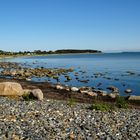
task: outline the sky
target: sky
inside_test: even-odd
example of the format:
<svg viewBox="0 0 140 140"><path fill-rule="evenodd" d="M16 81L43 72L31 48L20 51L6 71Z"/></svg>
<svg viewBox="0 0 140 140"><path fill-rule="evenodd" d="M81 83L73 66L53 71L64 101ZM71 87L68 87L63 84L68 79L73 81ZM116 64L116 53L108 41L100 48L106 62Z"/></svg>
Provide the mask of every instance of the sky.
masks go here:
<svg viewBox="0 0 140 140"><path fill-rule="evenodd" d="M0 50L11 51L23 51L44 50L71 49L93 49L100 50L106 52L115 51L140 51L140 0L0 0Z"/></svg>

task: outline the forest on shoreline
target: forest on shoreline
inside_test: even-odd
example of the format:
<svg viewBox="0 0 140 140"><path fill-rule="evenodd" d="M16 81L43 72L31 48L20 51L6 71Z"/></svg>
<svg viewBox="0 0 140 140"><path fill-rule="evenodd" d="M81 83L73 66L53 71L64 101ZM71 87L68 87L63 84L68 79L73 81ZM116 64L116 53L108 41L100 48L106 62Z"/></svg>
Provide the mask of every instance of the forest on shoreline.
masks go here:
<svg viewBox="0 0 140 140"><path fill-rule="evenodd" d="M9 56L24 55L40 55L55 54L63 54L78 53L103 53L101 51L97 50L82 50L68 49L61 49L63 50L48 51L37 50L31 51L22 51L16 52L6 51L0 50L0 56Z"/></svg>

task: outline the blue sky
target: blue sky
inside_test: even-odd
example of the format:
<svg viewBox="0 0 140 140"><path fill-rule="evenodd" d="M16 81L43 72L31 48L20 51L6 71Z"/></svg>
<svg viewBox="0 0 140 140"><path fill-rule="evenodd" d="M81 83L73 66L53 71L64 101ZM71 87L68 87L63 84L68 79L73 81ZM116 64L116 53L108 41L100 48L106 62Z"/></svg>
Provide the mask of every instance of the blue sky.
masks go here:
<svg viewBox="0 0 140 140"><path fill-rule="evenodd" d="M44 50L69 49L95 49L105 51L140 51L140 0L0 0L0 49L3 50L16 51L35 50L39 49Z"/></svg>

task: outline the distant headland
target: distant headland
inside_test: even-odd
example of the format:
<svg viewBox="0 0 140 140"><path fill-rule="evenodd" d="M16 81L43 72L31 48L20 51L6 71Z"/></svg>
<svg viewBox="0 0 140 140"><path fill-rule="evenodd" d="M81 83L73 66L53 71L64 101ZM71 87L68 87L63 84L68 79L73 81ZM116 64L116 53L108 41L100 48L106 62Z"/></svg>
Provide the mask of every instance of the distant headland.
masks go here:
<svg viewBox="0 0 140 140"><path fill-rule="evenodd" d="M74 54L78 53L76 54L81 53L102 53L102 51L96 50L90 50L88 49L84 50L70 49L60 49L62 50L48 51L37 50L31 51L25 51L13 52L0 50L0 56L21 56L26 55L24 56L28 55L26 56L33 55L42 55L57 54Z"/></svg>

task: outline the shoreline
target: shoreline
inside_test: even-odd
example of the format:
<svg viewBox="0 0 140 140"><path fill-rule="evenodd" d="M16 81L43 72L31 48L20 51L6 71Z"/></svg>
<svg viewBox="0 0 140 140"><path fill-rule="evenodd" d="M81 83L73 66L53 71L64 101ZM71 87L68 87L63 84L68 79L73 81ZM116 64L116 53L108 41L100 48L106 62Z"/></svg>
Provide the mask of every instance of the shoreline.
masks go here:
<svg viewBox="0 0 140 140"><path fill-rule="evenodd" d="M24 89L31 89L35 87L36 87L42 90L45 94L46 98L57 99L63 100L67 100L71 98L73 98L77 100L77 102L86 103L92 103L97 100L101 101L114 102L116 97L119 95L120 96L122 96L120 91L119 88L118 88L114 86L106 87L106 89L105 90L93 87L87 87L89 86L83 87L74 87L63 85L60 82L59 76L62 74L63 75L64 75L66 80L70 82L71 78L68 74L69 72L73 72L74 71L73 68L67 68L69 69L63 68L59 69L50 69L42 67L35 68L33 69L23 67L25 66L20 66L20 63L12 62L1 62L0 65L1 69L4 69L1 71L1 75L0 82L9 81L20 82ZM52 78L55 80L57 80L57 84L53 84L48 81L46 82L38 82L32 81L32 77L35 77L33 76L40 78L44 76L46 76L48 78ZM132 95L131 92L133 91L130 89L129 88L125 98L127 98ZM94 73L95 77L99 75L104 75L101 73ZM80 82L86 83L87 81L87 79ZM130 71L127 72L130 72L128 73L133 75L134 74ZM75 76L79 75L79 73L75 73ZM80 70L78 71L84 73L84 71ZM5 78L8 76L10 78Z"/></svg>
<svg viewBox="0 0 140 140"><path fill-rule="evenodd" d="M64 55L64 56L67 55L79 55L84 54L82 55L88 54L92 54L99 55L97 54L101 55L99 54L105 54L103 52L101 53L70 53L56 54L39 54L41 55L38 54L34 55L36 54L30 55L9 55L11 56L7 55L1 56L0 54L0 60L3 59L7 59L11 58L12 60L12 58L25 57L32 57L45 56L51 56Z"/></svg>
<svg viewBox="0 0 140 140"><path fill-rule="evenodd" d="M74 99L77 103L81 103L92 104L96 102L100 102L100 103L104 102L114 104L116 100L115 98L111 98L108 96L90 96L86 94L83 94L78 92L68 91L64 89L58 89L56 88L56 84L54 84L47 82L37 82L22 80L13 79L5 78L0 78L0 82L16 82L20 84L23 88L24 89L28 89L30 90L39 88L40 89L41 89L44 95L44 98L47 99L59 100L68 101L70 99ZM140 109L140 101L129 101L130 108L132 107ZM123 97L127 99L128 97L129 96L125 97Z"/></svg>

